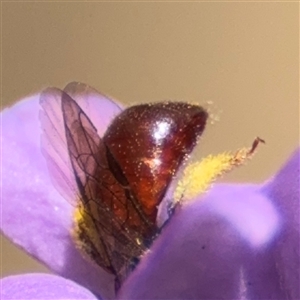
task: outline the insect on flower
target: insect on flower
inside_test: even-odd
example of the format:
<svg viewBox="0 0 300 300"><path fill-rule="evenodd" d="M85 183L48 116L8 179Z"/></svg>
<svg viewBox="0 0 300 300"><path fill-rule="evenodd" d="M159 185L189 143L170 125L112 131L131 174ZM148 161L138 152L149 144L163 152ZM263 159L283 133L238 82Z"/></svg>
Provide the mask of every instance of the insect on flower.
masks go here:
<svg viewBox="0 0 300 300"><path fill-rule="evenodd" d="M158 208L164 197L172 179L183 161L193 149L204 129L208 115L201 106L180 102L163 102L133 106L126 109L114 118L103 136L99 135L95 126L84 110L70 95L76 91L95 92L89 87L79 83L71 83L62 91L55 88L48 88L41 95L41 108L40 117L43 130L42 137L42 147L51 173L65 197L75 206L73 238L75 243L86 256L98 265L115 276L115 287L116 291L132 269L135 263L149 247L161 229L156 223Z"/></svg>

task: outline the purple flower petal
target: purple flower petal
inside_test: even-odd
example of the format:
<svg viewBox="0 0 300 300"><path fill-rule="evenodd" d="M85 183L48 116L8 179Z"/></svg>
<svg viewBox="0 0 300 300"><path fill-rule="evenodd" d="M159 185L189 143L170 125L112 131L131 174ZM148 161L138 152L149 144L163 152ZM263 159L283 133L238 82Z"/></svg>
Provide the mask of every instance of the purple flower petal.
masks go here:
<svg viewBox="0 0 300 300"><path fill-rule="evenodd" d="M113 297L113 277L108 274L100 268L93 266L83 258L74 245L70 236L73 208L54 188L49 176L46 162L40 151L40 139L41 131L38 112L40 108L39 101L39 95L34 95L1 112L2 126L2 174L6 174L2 179L1 206L2 210L1 231L16 244L60 275L73 280L90 289L95 293L107 298ZM101 98L102 104L98 124L101 124L101 115L107 118L112 117L111 112L115 113L116 105ZM96 102L96 94L92 101Z"/></svg>
<svg viewBox="0 0 300 300"><path fill-rule="evenodd" d="M299 204L300 196L300 176L299 178L300 151L298 150L292 156L285 166L279 171L277 175L262 188L262 193L271 199L274 205L281 215L281 224L280 231L272 246L264 251L260 251L253 259L258 267L254 269L251 265L250 259L248 265L249 278L251 278L251 285L249 288L249 295L261 295L261 298L294 299L300 299L300 224L299 220L300 216ZM266 284L273 293L266 293ZM273 288L276 286L279 290Z"/></svg>
<svg viewBox="0 0 300 300"><path fill-rule="evenodd" d="M89 291L81 286L70 280L65 279L61 277L52 275L44 274L28 274L24 275L20 275L7 277L0 280L1 289L0 292L0 298L3 300L40 300L70 299L84 299L97 300L97 298Z"/></svg>
<svg viewBox="0 0 300 300"><path fill-rule="evenodd" d="M217 185L206 195L201 199L177 210L173 218L165 228L160 236L125 283L119 294L119 299L277 299L299 299L299 176L299 152L297 152L288 163L271 182L267 182L264 186L252 185Z"/></svg>

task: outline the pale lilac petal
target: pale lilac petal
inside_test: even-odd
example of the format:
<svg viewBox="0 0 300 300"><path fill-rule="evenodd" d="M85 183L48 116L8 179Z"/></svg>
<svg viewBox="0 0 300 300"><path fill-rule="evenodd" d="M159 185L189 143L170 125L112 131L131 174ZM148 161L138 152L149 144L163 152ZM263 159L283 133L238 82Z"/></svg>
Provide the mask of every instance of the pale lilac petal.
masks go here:
<svg viewBox="0 0 300 300"><path fill-rule="evenodd" d="M262 186L256 185L217 185L206 195L201 199L177 210L173 218L166 227L160 236L125 283L119 295L119 299L277 299L299 299L299 153L298 151L288 163L273 180Z"/></svg>
<svg viewBox="0 0 300 300"><path fill-rule="evenodd" d="M113 294L113 278L101 269L93 266L84 260L81 255L75 248L70 236L73 208L54 188L49 177L45 160L40 151L40 125L38 116L39 106L39 95L35 95L17 103L12 107L1 112L2 132L2 155L1 206L2 210L1 231L17 245L23 248L30 254L46 265L55 272L79 283L106 298L111 298Z"/></svg>
<svg viewBox="0 0 300 300"><path fill-rule="evenodd" d="M98 300L90 291L70 280L57 276L45 274L27 274L25 275L19 275L7 277L0 280L0 298L4 300L55 300L57 299L82 300L86 299L91 300Z"/></svg>

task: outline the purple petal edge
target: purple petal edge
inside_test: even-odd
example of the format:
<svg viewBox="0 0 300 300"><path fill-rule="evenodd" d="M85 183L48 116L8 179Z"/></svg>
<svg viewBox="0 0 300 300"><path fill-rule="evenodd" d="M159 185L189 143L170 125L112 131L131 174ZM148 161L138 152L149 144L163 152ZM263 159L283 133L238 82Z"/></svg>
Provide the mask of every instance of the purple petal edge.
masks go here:
<svg viewBox="0 0 300 300"><path fill-rule="evenodd" d="M2 300L53 300L57 299L82 300L86 299L93 300L99 299L88 290L72 281L58 276L46 274L25 274L23 275L10 276L0 280L0 295Z"/></svg>

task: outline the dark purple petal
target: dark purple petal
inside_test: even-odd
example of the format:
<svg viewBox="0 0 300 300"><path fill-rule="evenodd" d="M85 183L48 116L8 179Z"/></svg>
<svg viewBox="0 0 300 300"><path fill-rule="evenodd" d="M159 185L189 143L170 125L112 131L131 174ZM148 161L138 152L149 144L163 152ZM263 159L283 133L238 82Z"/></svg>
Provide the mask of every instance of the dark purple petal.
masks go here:
<svg viewBox="0 0 300 300"><path fill-rule="evenodd" d="M206 195L196 201L177 210L173 218L133 273L125 283L119 294L119 299L277 299L299 299L299 155L298 151L289 162L278 174L274 179L263 186L253 185L217 185Z"/></svg>
<svg viewBox="0 0 300 300"><path fill-rule="evenodd" d="M38 117L39 105L39 95L35 95L17 103L12 107L1 112L2 130L2 181L1 206L2 210L1 231L16 244L24 249L55 272L65 277L76 281L96 293L102 295L106 298L111 298L113 294L112 277L101 269L93 266L83 258L74 245L70 235L72 224L73 207L56 190L52 185L45 160L40 151L40 125ZM105 107L112 105L108 100L106 105L99 114L99 118L106 114Z"/></svg>
<svg viewBox="0 0 300 300"><path fill-rule="evenodd" d="M300 152L298 149L292 156L285 166L280 170L276 176L263 187L262 193L271 199L274 205L279 212L282 220L279 233L271 247L261 251L248 262L249 281L251 285L249 288L249 295L261 295L261 298L292 299L300 299L300 221L299 223L300 213L299 207L300 201L300 178L299 174ZM260 267L255 268L251 267L252 261L255 261L255 265ZM266 285L268 285L268 289L274 293L266 293Z"/></svg>
<svg viewBox="0 0 300 300"><path fill-rule="evenodd" d="M26 274L24 275L19 275L7 277L0 280L0 284L1 288L0 293L0 298L3 300L37 300L74 299L82 299L98 300L90 291L70 280L57 276L45 274Z"/></svg>

